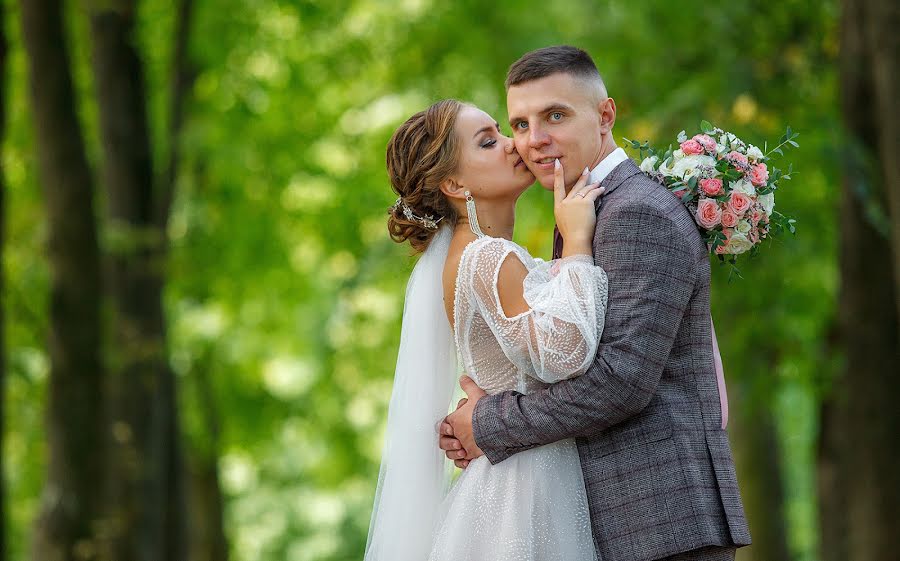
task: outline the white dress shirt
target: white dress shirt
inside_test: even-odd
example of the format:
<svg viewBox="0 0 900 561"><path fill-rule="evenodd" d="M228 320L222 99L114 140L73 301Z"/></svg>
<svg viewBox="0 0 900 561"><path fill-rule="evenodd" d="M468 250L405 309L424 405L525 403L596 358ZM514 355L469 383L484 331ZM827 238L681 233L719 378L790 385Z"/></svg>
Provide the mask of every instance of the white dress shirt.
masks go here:
<svg viewBox="0 0 900 561"><path fill-rule="evenodd" d="M603 181L614 168L629 158L626 153L622 148L618 148L611 153L597 164L590 172L590 178L588 183L595 183Z"/></svg>

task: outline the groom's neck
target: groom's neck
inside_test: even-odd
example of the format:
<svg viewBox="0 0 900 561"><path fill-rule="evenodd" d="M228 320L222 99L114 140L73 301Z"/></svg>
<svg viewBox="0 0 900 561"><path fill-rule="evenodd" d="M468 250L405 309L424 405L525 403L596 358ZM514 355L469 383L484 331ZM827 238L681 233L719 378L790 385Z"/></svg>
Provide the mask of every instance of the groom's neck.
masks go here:
<svg viewBox="0 0 900 561"><path fill-rule="evenodd" d="M593 170L598 165L607 157L619 147L616 145L611 133L602 141L599 153L594 162L590 165L589 169Z"/></svg>

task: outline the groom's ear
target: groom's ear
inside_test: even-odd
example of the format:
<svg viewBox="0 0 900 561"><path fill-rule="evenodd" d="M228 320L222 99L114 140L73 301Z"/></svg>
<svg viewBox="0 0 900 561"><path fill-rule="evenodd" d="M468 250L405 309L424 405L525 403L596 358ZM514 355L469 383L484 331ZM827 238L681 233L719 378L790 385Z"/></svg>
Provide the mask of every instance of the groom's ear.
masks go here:
<svg viewBox="0 0 900 561"><path fill-rule="evenodd" d="M441 182L439 188L442 193L449 198L464 199L465 197L464 193L465 189L452 178L448 178Z"/></svg>
<svg viewBox="0 0 900 561"><path fill-rule="evenodd" d="M600 121L601 134L608 134L612 129L616 119L616 106L613 98L609 97L599 102L598 109Z"/></svg>

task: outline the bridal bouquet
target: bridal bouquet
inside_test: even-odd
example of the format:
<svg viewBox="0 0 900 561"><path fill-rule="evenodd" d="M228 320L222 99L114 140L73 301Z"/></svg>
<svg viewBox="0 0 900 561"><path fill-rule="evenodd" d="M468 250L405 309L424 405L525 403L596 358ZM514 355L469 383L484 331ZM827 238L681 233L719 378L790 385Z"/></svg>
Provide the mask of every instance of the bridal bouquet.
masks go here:
<svg viewBox="0 0 900 561"><path fill-rule="evenodd" d="M795 220L775 211L775 194L779 181L791 179L792 165L785 171L769 166L772 154L784 155L783 148L800 146L793 140L799 135L788 128L775 148L768 150L766 144L762 150L703 120L701 124L701 133L688 138L684 130L676 137L680 147L673 150L671 145L664 151L650 146L649 142L642 143L626 139L634 149L640 150L641 170L667 187L688 207L708 244L709 251L734 266L738 255L744 254L755 255L762 240L787 230L795 234Z"/></svg>

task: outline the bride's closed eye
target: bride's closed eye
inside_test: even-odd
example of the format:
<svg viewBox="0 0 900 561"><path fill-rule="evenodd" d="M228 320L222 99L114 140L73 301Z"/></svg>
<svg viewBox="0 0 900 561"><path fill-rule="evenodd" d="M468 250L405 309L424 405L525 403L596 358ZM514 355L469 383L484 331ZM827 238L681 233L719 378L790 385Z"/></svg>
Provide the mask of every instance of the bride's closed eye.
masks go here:
<svg viewBox="0 0 900 561"><path fill-rule="evenodd" d="M497 144L497 140L495 139L489 139L484 142L481 143L481 148L490 148Z"/></svg>

